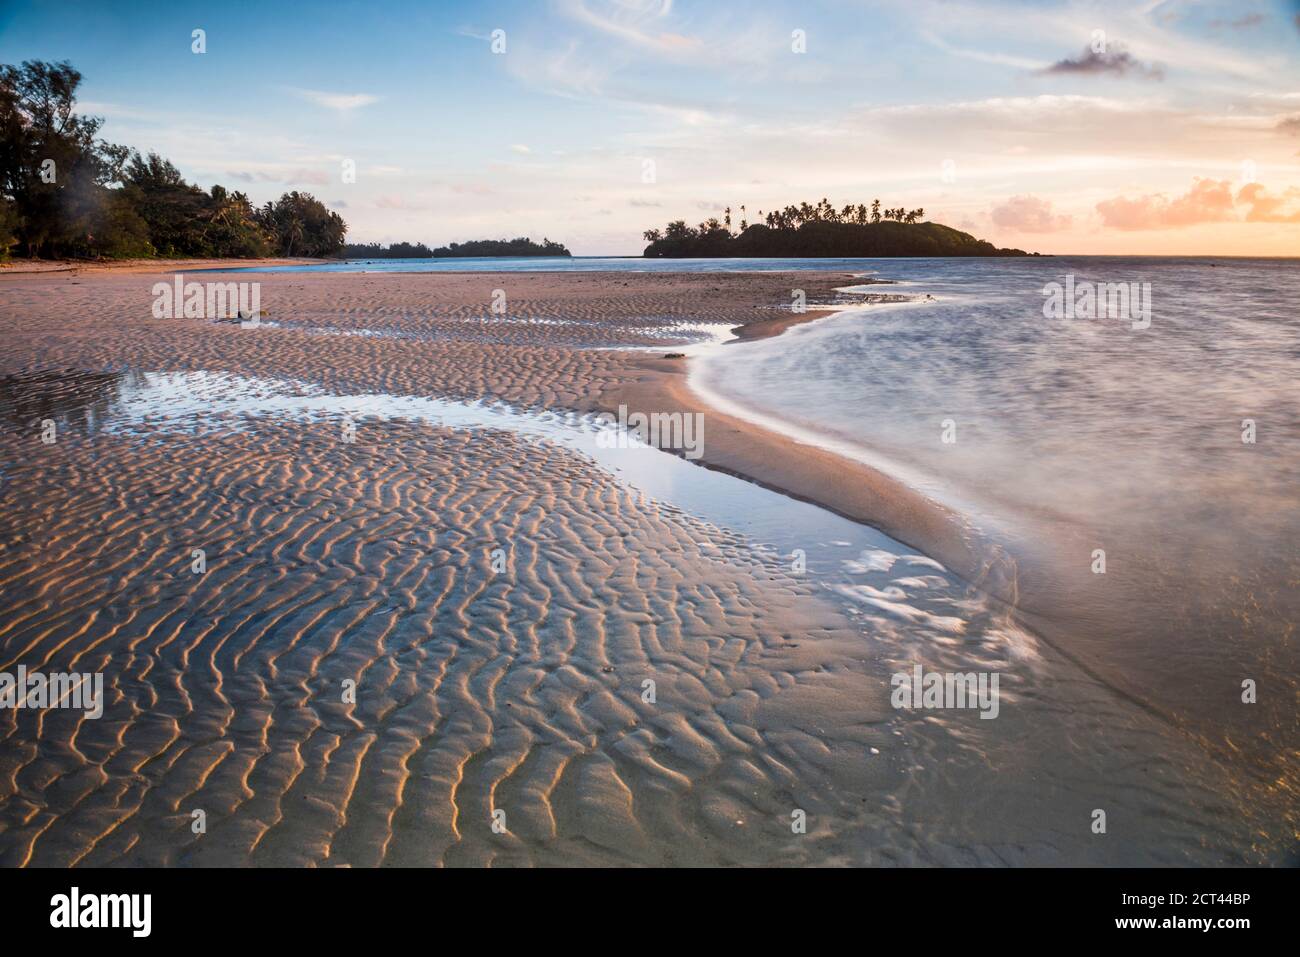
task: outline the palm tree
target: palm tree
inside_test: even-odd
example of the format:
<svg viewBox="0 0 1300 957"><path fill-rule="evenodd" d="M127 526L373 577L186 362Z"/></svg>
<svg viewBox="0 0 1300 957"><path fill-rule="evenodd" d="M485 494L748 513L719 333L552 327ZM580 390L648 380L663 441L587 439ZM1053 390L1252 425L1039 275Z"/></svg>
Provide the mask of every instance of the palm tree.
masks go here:
<svg viewBox="0 0 1300 957"><path fill-rule="evenodd" d="M303 223L296 213L292 214L285 231L287 241L285 256L292 257L295 243L301 242L304 236L305 228Z"/></svg>

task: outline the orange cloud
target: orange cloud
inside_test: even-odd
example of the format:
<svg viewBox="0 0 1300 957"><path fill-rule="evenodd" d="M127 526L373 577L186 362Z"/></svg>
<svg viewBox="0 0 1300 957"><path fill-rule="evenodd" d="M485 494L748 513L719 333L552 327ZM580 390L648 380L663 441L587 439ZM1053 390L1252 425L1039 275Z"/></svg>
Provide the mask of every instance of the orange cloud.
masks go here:
<svg viewBox="0 0 1300 957"><path fill-rule="evenodd" d="M1249 183L1242 187L1234 198L1229 181L1196 178L1188 193L1170 200L1163 194L1150 194L1134 199L1119 197L1098 203L1096 207L1107 227L1123 230L1147 230L1176 228L1207 223L1235 221L1272 223L1300 222L1300 189L1290 188L1280 194L1270 194L1261 183Z"/></svg>
<svg viewBox="0 0 1300 957"><path fill-rule="evenodd" d="M1205 223L1228 221L1236 218L1230 181L1196 178L1188 193L1170 200L1163 194L1150 194L1134 199L1119 197L1098 203L1096 208L1106 227L1124 230L1142 230L1175 228Z"/></svg>
<svg viewBox="0 0 1300 957"><path fill-rule="evenodd" d="M1243 187L1238 194L1238 201L1249 204L1250 208L1247 212L1245 218L1247 222L1269 222L1300 223L1300 189L1290 188L1280 195L1268 195L1266 190L1261 184L1251 183ZM1295 207L1288 211L1284 208L1295 202Z"/></svg>

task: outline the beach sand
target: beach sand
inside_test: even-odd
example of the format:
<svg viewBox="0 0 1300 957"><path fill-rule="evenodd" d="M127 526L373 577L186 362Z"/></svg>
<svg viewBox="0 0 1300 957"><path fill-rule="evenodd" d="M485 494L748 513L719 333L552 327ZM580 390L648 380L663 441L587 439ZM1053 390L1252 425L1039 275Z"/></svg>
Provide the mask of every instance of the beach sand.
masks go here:
<svg viewBox="0 0 1300 957"><path fill-rule="evenodd" d="M706 413L705 463L863 519L978 581L987 555L954 517L885 475L806 448L703 406L684 385L685 360L661 358L708 324L721 333L748 324L779 332L795 285L814 303L832 302L848 274L187 274L187 280L260 281L264 327L208 320L152 318L154 272L104 272L0 275L0 418L4 466L0 526L0 667L104 673L108 703L98 721L71 710L0 712L0 863L5 865L140 864L257 865L1180 863L1249 861L1225 776L1147 715L1123 712L1122 731L1148 743L1151 757L1129 798L1146 828L1140 841L1093 842L1086 821L1095 800L1078 781L1100 779L1117 753L1116 704L1100 689L1043 699L1063 714L1089 701L1089 742L1052 784L951 727L952 762L900 729L880 651L847 607L739 534L644 495L579 455L503 428L469 431L398 418L362 418L353 441L341 440L338 418L167 417L166 401L122 425L124 396L165 396L215 378L222 389L247 387L250 407L266 381L350 396L405 396L581 413L633 407ZM952 644L953 621L900 605L928 640ZM1195 801L1221 819L1210 831L1167 812L1176 801ZM1077 729L1062 725L1005 745L1051 749ZM57 442L40 442L42 420L58 423ZM976 598L953 592L950 607L976 610ZM490 311L496 289L505 291L507 315ZM986 772L974 792L963 768ZM206 571L193 572L194 549L204 550Z"/></svg>

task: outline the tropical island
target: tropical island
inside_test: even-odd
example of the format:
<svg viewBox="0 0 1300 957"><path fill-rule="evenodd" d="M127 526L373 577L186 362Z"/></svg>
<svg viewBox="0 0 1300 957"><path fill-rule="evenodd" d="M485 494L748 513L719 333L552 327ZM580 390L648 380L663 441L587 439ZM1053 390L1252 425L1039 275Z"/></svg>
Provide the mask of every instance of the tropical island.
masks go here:
<svg viewBox="0 0 1300 957"><path fill-rule="evenodd" d="M540 244L527 237L519 237L511 240L482 240L458 243L432 249L423 243L397 242L386 247L378 243L345 245L340 254L343 258L356 259L460 258L481 257L570 257L572 253L563 245L544 238Z"/></svg>
<svg viewBox="0 0 1300 957"><path fill-rule="evenodd" d="M397 242L386 246L376 242L362 244L348 243L337 254L343 259L407 259L432 258L433 252L428 246L422 243Z"/></svg>
<svg viewBox="0 0 1300 957"><path fill-rule="evenodd" d="M760 222L749 224L742 204L738 231L733 231L731 207L726 208L723 221L711 217L694 228L681 219L668 224L664 230L648 229L642 236L649 243L642 255L647 258L846 258L967 256L988 257L1031 256L1021 249L1004 249L942 224L921 221L925 209L882 208L878 198L870 206L849 204L837 209L824 198L816 204L802 203L759 214Z"/></svg>

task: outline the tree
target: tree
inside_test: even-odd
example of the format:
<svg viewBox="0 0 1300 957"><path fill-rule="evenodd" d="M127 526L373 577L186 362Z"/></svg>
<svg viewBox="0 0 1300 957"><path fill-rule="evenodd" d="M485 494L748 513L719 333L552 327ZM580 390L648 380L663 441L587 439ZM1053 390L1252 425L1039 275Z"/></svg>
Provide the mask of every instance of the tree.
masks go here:
<svg viewBox="0 0 1300 957"><path fill-rule="evenodd" d="M0 65L0 195L14 204L19 242L26 245L28 254L82 255L97 254L103 245L117 242L116 230L125 226L118 204L110 197L108 187L119 181L128 150L96 139L103 120L74 113L76 91L83 77L68 62L25 61L20 67Z"/></svg>
<svg viewBox="0 0 1300 957"><path fill-rule="evenodd" d="M16 244L25 245L28 256L262 256L285 236L268 228L245 194L214 185L210 194L186 182L175 165L155 153L144 155L97 138L103 120L76 114L76 92L83 77L70 64L29 61L18 67L0 64L0 208L0 253ZM295 241L324 249L340 247L347 224L312 199L298 212L304 226Z"/></svg>
<svg viewBox="0 0 1300 957"><path fill-rule="evenodd" d="M11 248L19 242L19 229L21 222L17 212L16 203L0 195L0 262L9 258Z"/></svg>
<svg viewBox="0 0 1300 957"><path fill-rule="evenodd" d="M648 257L709 257L798 256L802 257L900 255L974 256L1027 255L1021 250L1002 250L962 232L934 223L923 223L924 208L882 207L878 198L869 205L849 203L837 208L824 197L814 205L804 202L757 215L762 221L750 229L744 218L746 207L741 205L740 232L734 233L715 218L706 219L693 229L682 219L668 224L665 230L649 229L642 234L648 244L643 254ZM904 224L914 229L874 228L883 222Z"/></svg>
<svg viewBox="0 0 1300 957"><path fill-rule="evenodd" d="M282 195L278 201L265 204L254 216L255 221L268 233L272 246L284 256L324 257L337 254L343 249L347 226L338 214L329 210L318 200L310 194L293 191Z"/></svg>

